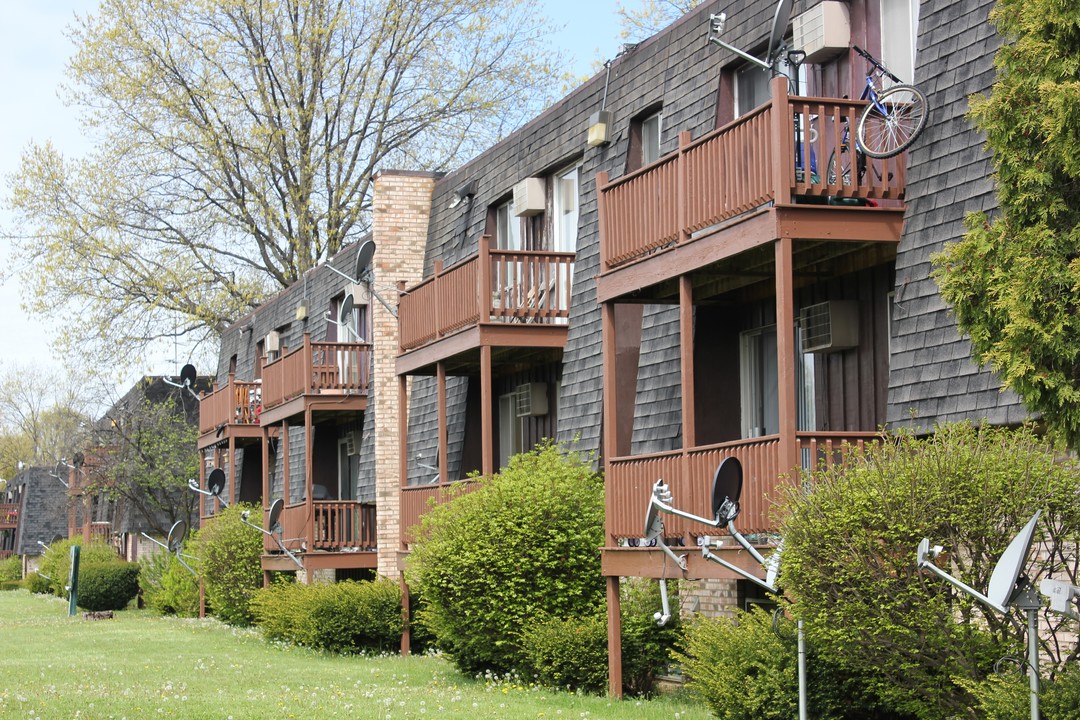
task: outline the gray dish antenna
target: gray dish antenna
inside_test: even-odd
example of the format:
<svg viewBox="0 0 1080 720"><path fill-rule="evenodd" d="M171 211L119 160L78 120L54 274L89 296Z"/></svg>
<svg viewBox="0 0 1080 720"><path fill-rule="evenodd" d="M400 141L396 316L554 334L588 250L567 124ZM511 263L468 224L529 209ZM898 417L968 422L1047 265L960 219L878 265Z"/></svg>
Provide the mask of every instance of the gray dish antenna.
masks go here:
<svg viewBox="0 0 1080 720"><path fill-rule="evenodd" d="M200 494L215 498L220 502L223 507L228 507L226 501L221 498L226 482L226 476L224 471L220 468L214 468L207 477L207 489L205 490L199 487L198 481L193 478L189 479L188 486L192 491Z"/></svg>
<svg viewBox="0 0 1080 720"><path fill-rule="evenodd" d="M929 539L925 538L918 544L917 561L919 569L928 570L982 603L1000 613L1004 614L1008 612L1008 607L1022 589L1017 582L1023 569L1033 540L1035 527L1041 514L1039 509L1012 540L999 560L991 575L988 591L984 594L955 578L932 562L942 551L942 546L931 547ZM1020 585L1027 585L1026 580Z"/></svg>
<svg viewBox="0 0 1080 720"><path fill-rule="evenodd" d="M185 557L193 560L192 556L184 555L181 551L183 542L188 532L188 524L185 520L181 519L175 522L171 527L167 535L165 544L144 532L140 534L147 539L161 547L171 554L175 555L178 561L184 567L194 576L198 574L184 560Z"/></svg>
<svg viewBox="0 0 1080 720"><path fill-rule="evenodd" d="M720 463L714 476L712 492L712 509L715 519L729 521L736 518L739 512L739 500L741 496L743 477L741 464L736 457L729 457Z"/></svg>
<svg viewBox="0 0 1080 720"><path fill-rule="evenodd" d="M245 524L257 530L273 539L279 548L300 570L304 569L303 563L291 552L285 546L281 539L274 533L274 529L278 527L279 521L284 508L284 502L283 498L277 498L270 506L267 518L267 525L270 529L268 530L255 524L250 522L250 511L244 511L241 515L241 521Z"/></svg>
<svg viewBox="0 0 1080 720"><path fill-rule="evenodd" d="M197 378L197 370L193 364L188 363L182 366L179 374L180 382L173 381L171 378L163 377L162 379L165 384L178 388L185 389L197 400L202 400L194 389Z"/></svg>
<svg viewBox="0 0 1080 720"><path fill-rule="evenodd" d="M942 551L942 546L931 546L928 538L921 539L917 549L917 567L922 570L928 570L968 595L1001 614L1007 614L1009 606L1026 611L1028 622L1028 656L1027 660L1030 692L1030 720L1039 720L1038 629L1038 612L1042 606L1041 599L1026 577L1021 576L1034 536L1035 528L1041 514L1039 509L1009 544L992 572L987 593L982 593L950 575L932 562Z"/></svg>
<svg viewBox="0 0 1080 720"><path fill-rule="evenodd" d="M371 269L371 264L377 245L371 240L366 240L360 244L358 249L352 277L328 264L326 266L329 270L355 284L368 283L371 294L396 318L398 312L383 299L373 286L373 273Z"/></svg>
<svg viewBox="0 0 1080 720"><path fill-rule="evenodd" d="M765 60L760 59L720 39L719 35L723 32L727 17L725 13L710 15L710 33L708 37L708 41L732 52L744 59L766 70L773 70L783 55L784 47L784 37L791 14L793 4L793 0L779 0L775 9L767 47Z"/></svg>

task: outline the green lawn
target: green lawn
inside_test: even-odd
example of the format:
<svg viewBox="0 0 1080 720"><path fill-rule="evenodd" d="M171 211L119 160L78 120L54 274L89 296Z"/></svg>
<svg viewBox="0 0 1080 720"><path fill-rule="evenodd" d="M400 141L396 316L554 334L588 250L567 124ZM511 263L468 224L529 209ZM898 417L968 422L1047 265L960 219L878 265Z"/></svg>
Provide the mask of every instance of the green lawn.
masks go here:
<svg viewBox="0 0 1080 720"><path fill-rule="evenodd" d="M531 718L603 718L704 720L710 716L703 706L682 698L617 701L518 685L465 678L443 659L435 657L336 657L266 643L256 631L234 629L212 620L186 620L159 617L145 611L124 611L111 620L93 621L67 617L67 602L21 591L0 593L0 718L211 718L216 719L323 718Z"/></svg>

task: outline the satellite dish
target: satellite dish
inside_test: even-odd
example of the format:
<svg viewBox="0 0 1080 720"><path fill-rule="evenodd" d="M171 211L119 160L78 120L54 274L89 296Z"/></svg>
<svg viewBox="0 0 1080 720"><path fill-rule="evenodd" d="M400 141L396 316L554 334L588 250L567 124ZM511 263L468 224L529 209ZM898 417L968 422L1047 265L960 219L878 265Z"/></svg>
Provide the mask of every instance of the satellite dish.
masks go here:
<svg viewBox="0 0 1080 720"><path fill-rule="evenodd" d="M269 515L267 519L267 526L270 531L277 525L284 507L284 500L281 498L277 498L272 504L269 510Z"/></svg>
<svg viewBox="0 0 1080 720"><path fill-rule="evenodd" d="M663 520L660 515L658 505L650 500L647 509L644 525L644 538L648 541L654 540L662 535L664 528Z"/></svg>
<svg viewBox="0 0 1080 720"><path fill-rule="evenodd" d="M1012 598L1017 581L1025 563L1033 539L1035 527L1041 514L1041 509L1032 517L1024 527L1010 543L998 562L991 576L987 595L990 600L998 605L1003 607L1007 606Z"/></svg>
<svg viewBox="0 0 1080 720"><path fill-rule="evenodd" d="M339 310L339 324L346 324L346 319L352 312L355 306L355 301L351 292L345 295Z"/></svg>
<svg viewBox="0 0 1080 720"><path fill-rule="evenodd" d="M767 56L766 60L771 67L779 57L784 44L783 40L792 10L793 0L779 0L775 10L774 17L767 49Z"/></svg>
<svg viewBox="0 0 1080 720"><path fill-rule="evenodd" d="M84 454L80 452L76 452L73 456L72 460L72 464L77 467L83 465L85 459Z"/></svg>
<svg viewBox="0 0 1080 720"><path fill-rule="evenodd" d="M371 240L367 240L360 244L357 254L356 263L354 271L354 276L359 282L368 271L374 254L376 249L375 243Z"/></svg>
<svg viewBox="0 0 1080 720"><path fill-rule="evenodd" d="M180 378L183 385L189 388L193 388L195 384L197 376L196 368L191 364L185 364L180 371Z"/></svg>
<svg viewBox="0 0 1080 720"><path fill-rule="evenodd" d="M178 552L187 533L188 527L186 521L181 519L175 522L168 533L166 545L168 551L174 553Z"/></svg>
<svg viewBox="0 0 1080 720"><path fill-rule="evenodd" d="M712 490L712 511L717 520L722 522L731 521L738 515L743 479L741 463L736 457L728 457L723 460L717 468L714 478Z"/></svg>
<svg viewBox="0 0 1080 720"><path fill-rule="evenodd" d="M215 497L219 497L223 490L226 483L226 476L223 470L219 468L215 468L209 475L207 479L207 488L211 495Z"/></svg>

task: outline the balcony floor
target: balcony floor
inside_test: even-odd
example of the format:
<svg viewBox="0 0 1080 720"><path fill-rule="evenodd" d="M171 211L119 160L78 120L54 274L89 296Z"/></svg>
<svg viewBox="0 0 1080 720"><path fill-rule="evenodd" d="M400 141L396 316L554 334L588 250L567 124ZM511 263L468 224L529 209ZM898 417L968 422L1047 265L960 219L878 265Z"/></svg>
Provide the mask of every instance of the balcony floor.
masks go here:
<svg viewBox="0 0 1080 720"><path fill-rule="evenodd" d="M510 371L519 366L532 366L560 361L568 333L568 324L538 324L494 322L477 324L423 346L399 355L396 362L397 375L435 375L437 362L446 362L446 372L451 375L480 374L480 348L484 346L492 347L492 363L494 372Z"/></svg>
<svg viewBox="0 0 1080 720"><path fill-rule="evenodd" d="M260 419L263 426L275 425L287 420L302 416L308 409L319 415L318 421L325 421L339 416L343 418L353 418L357 412L362 412L367 409L368 399L366 394L326 391L318 393L300 395L274 407L264 409Z"/></svg>

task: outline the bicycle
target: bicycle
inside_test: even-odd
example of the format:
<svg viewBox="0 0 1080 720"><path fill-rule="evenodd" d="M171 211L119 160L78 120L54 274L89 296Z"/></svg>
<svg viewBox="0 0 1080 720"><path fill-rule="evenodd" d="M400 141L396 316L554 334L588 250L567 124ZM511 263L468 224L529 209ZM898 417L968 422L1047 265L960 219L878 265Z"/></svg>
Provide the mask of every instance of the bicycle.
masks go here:
<svg viewBox="0 0 1080 720"><path fill-rule="evenodd" d="M909 148L926 126L928 103L924 94L917 87L904 83L868 52L854 45L853 50L869 62L865 87L860 99L868 101L856 124L856 172L860 183L868 167L866 158L883 159L894 157ZM835 184L838 174L844 185L851 182L850 166L837 163L837 149L833 148L827 164L827 183ZM839 149L841 155L850 151L850 128L846 119ZM897 84L883 90L878 90L880 78L888 78Z"/></svg>

